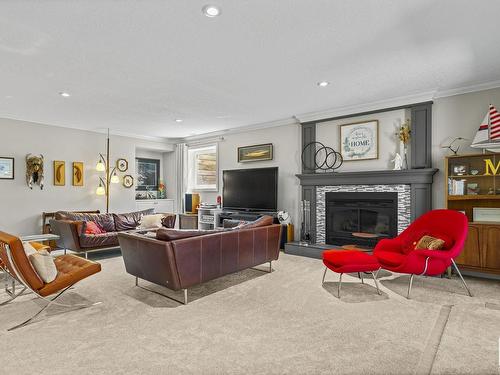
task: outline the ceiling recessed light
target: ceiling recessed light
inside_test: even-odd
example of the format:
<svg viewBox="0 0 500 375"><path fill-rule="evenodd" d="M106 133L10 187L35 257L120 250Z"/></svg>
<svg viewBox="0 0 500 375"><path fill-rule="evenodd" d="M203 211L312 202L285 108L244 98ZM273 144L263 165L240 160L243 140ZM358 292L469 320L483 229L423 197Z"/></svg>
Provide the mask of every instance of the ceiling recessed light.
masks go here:
<svg viewBox="0 0 500 375"><path fill-rule="evenodd" d="M219 16L221 13L220 9L216 6L212 5L207 5L202 8L202 11L205 16L206 16L211 18Z"/></svg>
<svg viewBox="0 0 500 375"><path fill-rule="evenodd" d="M71 95L67 92L61 92L58 94L64 97L70 97Z"/></svg>
<svg viewBox="0 0 500 375"><path fill-rule="evenodd" d="M175 122L180 123L184 121L181 119L175 119Z"/></svg>
<svg viewBox="0 0 500 375"><path fill-rule="evenodd" d="M325 81L320 81L322 82L318 82L317 85L320 87L325 87L329 85L329 82Z"/></svg>

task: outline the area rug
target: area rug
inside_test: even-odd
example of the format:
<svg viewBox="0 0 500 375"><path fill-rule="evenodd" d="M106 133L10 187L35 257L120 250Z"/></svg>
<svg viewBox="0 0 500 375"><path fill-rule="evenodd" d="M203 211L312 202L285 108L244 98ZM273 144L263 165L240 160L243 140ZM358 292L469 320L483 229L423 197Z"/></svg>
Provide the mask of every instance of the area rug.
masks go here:
<svg viewBox="0 0 500 375"><path fill-rule="evenodd" d="M465 365L464 355L473 355L486 364L480 369L491 370L496 362L492 351L479 351L479 345L492 345L495 329L500 327L500 310L488 309L488 313L475 315L471 318L479 324L486 320L484 331L469 329L462 331L461 319L465 319L472 306L494 305L498 282L487 282L473 301L459 297L455 305L462 308L447 315L442 335L436 340L436 322L443 320L443 305L449 305L449 298L431 288L423 289L419 298L419 286L415 284L415 300L406 300L397 288L382 286L382 296L377 294L372 280L367 277L363 285L355 275L344 275L341 300L336 296L338 275L328 272L325 285L320 284L324 269L320 260L281 254L280 259L273 263L273 273L248 270L221 278L189 290L190 303L186 306L134 286L134 278L125 272L121 256L99 259L103 267L102 273L81 282L64 298L62 302L103 301L100 305L87 309L68 312L53 308L36 322L13 332L6 332L7 328L23 320L40 307L29 295L1 308L0 339L4 344L1 356L1 368L3 373L18 374L242 374L412 374L422 370L434 373L452 373L454 369L471 373L473 369ZM467 345L454 343L454 338L468 334ZM172 293L159 287L161 293Z"/></svg>

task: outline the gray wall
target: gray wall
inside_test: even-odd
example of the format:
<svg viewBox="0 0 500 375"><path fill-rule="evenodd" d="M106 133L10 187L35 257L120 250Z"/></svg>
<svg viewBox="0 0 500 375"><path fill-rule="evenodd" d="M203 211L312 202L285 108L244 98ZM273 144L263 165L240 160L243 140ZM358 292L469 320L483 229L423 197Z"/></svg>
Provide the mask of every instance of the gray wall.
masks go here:
<svg viewBox="0 0 500 375"><path fill-rule="evenodd" d="M0 180L0 230L20 234L32 234L41 232L41 215L43 211L98 209L105 211L105 197L94 195L100 173L95 171L99 153L105 153L105 135L93 132L83 131L7 119L0 119L0 130L2 145L0 156L15 157L15 180ZM173 148L171 145L118 136L111 136L111 158L113 165L118 158L126 158L129 162L129 170L119 175L130 174L135 176L135 156L136 148L165 151ZM27 187L25 177L25 157L27 153L44 154L45 186L42 191L37 185L31 190ZM126 189L121 184L111 185L110 211L123 212L135 210L135 188ZM62 160L66 162L66 186L53 186L53 160ZM84 186L79 187L72 186L72 161L84 162Z"/></svg>
<svg viewBox="0 0 500 375"><path fill-rule="evenodd" d="M16 160L16 179L12 181L0 180L0 229L21 234L40 232L40 212L62 209L105 209L103 198L94 194L99 175L94 169L99 152L105 152L105 136L101 134L0 118L0 133L2 137L2 147L1 156L14 156ZM227 169L275 166L280 167L279 194L279 209L291 212L295 224L299 225L299 208L300 194L299 181L294 175L300 173L300 129L297 124L283 126L226 135L224 141L219 142L219 171ZM449 137L461 136L472 139L490 104L500 107L500 89L496 89L436 99L433 108L433 141L432 150L433 166L442 169L446 152L439 145ZM131 162L128 173L135 175L135 163L136 149L145 149L163 153L163 172L168 197L175 198L176 180L180 175L176 169L174 152L164 152L173 150L172 145L117 136L112 136L111 147L111 156L113 160L123 156ZM377 161L346 163L342 170L361 170L390 168L388 158L399 146L389 142L393 128L405 114L396 111L367 117L381 119L381 159ZM43 192L36 188L30 192L25 183L25 154L30 153L44 153L46 186ZM270 142L274 144L275 157L273 161L242 164L237 163L237 147ZM127 189L115 184L112 188L111 208L114 212L135 210L134 189ZM81 187L71 187L71 161L83 161L85 166L85 185ZM441 169L435 176L433 193L434 207L444 207L444 174ZM66 160L66 187L57 187L53 185L53 160ZM319 139L335 146L339 126L322 124L318 127ZM214 202L219 192L202 192L202 200ZM479 152L464 147L463 152ZM350 123L351 119L344 119L338 123ZM352 119L357 122L363 117Z"/></svg>
<svg viewBox="0 0 500 375"><path fill-rule="evenodd" d="M223 141L218 142L219 158L219 192L200 192L202 201L215 202L217 195L222 195L222 183L221 178L223 170L232 169L270 167L279 166L279 176L278 209L288 211L292 216L294 224L298 224L300 195L299 182L295 175L300 173L300 127L296 124L289 125L256 130L242 133L225 135ZM245 163L238 163L237 158L237 148L241 146L260 144L273 143L274 147L274 160L268 161Z"/></svg>
<svg viewBox="0 0 500 375"><path fill-rule="evenodd" d="M396 151L401 153L399 141L396 141L396 133L403 122L410 117L410 113L402 109L388 112L324 122L320 123L316 125L316 139L339 152L341 151L340 142L340 125L353 123L372 120L379 120L379 158L371 160L351 161L346 161L337 171L379 170L392 169L393 165L390 161L394 158Z"/></svg>
<svg viewBox="0 0 500 375"><path fill-rule="evenodd" d="M234 168L274 166L280 166L280 195L279 208L290 211L293 215L295 225L299 224L300 185L294 175L300 171L300 132L295 124L267 129L263 129L225 136L225 141L219 142L219 150L220 170ZM461 136L471 140L485 115L490 103L500 107L500 89L495 89L435 99L433 107L432 150L433 167L440 169L435 178L433 188L433 208L440 208L445 206L444 198L445 190L443 167L445 155L450 153L444 150L440 146L447 138ZM380 160L348 162L339 171L357 171L383 169L392 169L392 164L389 160L400 147L393 136L398 125L410 115L402 109L385 113L360 117L356 117L317 124L317 139L328 145L338 148L338 139L339 129L337 125L369 119L380 119ZM236 150L238 146L269 142L275 143L275 160L271 162L244 164L237 164ZM215 201L216 196L221 193L202 193L202 200L209 201ZM461 152L468 153L476 153L481 151L465 147Z"/></svg>

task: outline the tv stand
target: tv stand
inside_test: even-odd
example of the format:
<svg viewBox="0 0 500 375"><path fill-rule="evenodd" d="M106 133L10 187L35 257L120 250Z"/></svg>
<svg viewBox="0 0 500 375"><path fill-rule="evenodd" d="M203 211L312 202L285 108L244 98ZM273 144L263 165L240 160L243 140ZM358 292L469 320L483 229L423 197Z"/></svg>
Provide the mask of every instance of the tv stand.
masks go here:
<svg viewBox="0 0 500 375"><path fill-rule="evenodd" d="M252 211L250 210L234 210L222 209L222 212L218 215L219 221L219 225L222 226L224 219L236 220L249 221L254 221L263 216L266 215L272 216L277 223L277 212Z"/></svg>

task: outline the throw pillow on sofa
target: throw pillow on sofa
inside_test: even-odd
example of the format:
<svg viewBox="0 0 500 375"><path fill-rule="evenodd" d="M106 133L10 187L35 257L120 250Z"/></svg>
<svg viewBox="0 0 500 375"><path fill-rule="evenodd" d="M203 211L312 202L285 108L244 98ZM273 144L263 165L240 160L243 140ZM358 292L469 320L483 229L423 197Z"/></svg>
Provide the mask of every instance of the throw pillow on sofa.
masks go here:
<svg viewBox="0 0 500 375"><path fill-rule="evenodd" d="M46 283L50 283L56 279L58 272L53 258L47 250L40 250L29 256L29 259L33 267L40 278L42 280Z"/></svg>
<svg viewBox="0 0 500 375"><path fill-rule="evenodd" d="M146 215L150 215L154 214L154 208L138 211L127 213L117 214L113 214L114 222L116 231L120 231L133 230L137 228L140 224L141 218Z"/></svg>
<svg viewBox="0 0 500 375"><path fill-rule="evenodd" d="M85 222L85 234L92 235L94 235L106 233L106 231L102 229L99 225L92 221L87 221L89 222Z"/></svg>
<svg viewBox="0 0 500 375"><path fill-rule="evenodd" d="M27 242L23 242L22 244L27 257L29 257L31 255L36 253L37 252L35 248L30 244L32 243Z"/></svg>
<svg viewBox="0 0 500 375"><path fill-rule="evenodd" d="M162 221L165 215L161 214L154 214L150 215L146 215L142 216L138 229L147 229L158 228L162 228Z"/></svg>

